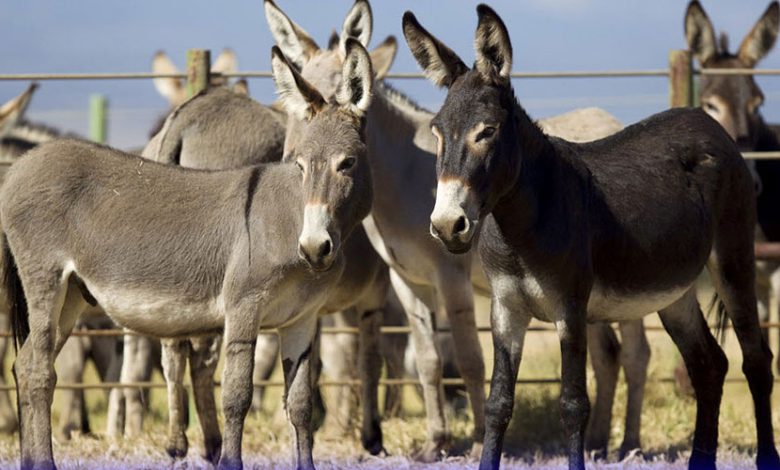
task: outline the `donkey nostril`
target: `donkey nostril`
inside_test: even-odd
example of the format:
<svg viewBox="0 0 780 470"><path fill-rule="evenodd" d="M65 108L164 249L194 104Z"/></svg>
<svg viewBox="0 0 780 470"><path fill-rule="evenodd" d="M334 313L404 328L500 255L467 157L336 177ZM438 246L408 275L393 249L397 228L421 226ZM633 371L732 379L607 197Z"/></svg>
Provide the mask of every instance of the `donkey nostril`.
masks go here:
<svg viewBox="0 0 780 470"><path fill-rule="evenodd" d="M465 232L467 228L467 224L466 219L464 216L460 216L456 221L453 228L453 234L457 234Z"/></svg>
<svg viewBox="0 0 780 470"><path fill-rule="evenodd" d="M323 258L327 256L331 253L332 247L330 240L326 240L320 247L320 248L318 252L318 256L319 258Z"/></svg>

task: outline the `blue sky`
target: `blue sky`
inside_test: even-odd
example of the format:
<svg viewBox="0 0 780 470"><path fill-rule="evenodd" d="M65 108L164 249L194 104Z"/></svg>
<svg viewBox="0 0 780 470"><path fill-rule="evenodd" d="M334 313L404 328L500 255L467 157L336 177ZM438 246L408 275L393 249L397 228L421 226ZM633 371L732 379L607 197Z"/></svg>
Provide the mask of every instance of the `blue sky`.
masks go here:
<svg viewBox="0 0 780 470"><path fill-rule="evenodd" d="M228 45L238 53L241 70L268 70L272 40L263 16L262 0L233 0L226 2L191 0L185 2L141 0L126 1L84 0L69 2L28 0L4 2L0 10L0 35L4 46L0 61L0 73L49 72L147 72L152 54L162 48L182 67L186 48L197 47L218 50ZM665 69L669 49L684 48L683 15L687 2L680 0L498 0L490 2L506 22L514 46L514 71L626 69ZM31 118L69 130L86 134L88 95L98 92L108 95L111 108L110 143L122 147L142 144L155 117L167 108L148 80L126 81L44 81L29 110ZM519 99L534 117L545 117L580 106L602 106L628 124L665 108L668 99L666 78L608 79L546 79L516 80L515 87ZM406 9L414 11L423 25L458 52L468 64L473 60L473 33L476 25L475 0L376 0L372 2L375 19L372 46L391 33L401 40L393 71L406 72L419 70L402 39L399 20ZM279 6L323 45L332 29L340 27L351 0L278 0ZM717 30L729 31L733 50L769 3L765 0L702 1ZM393 83L429 109L437 108L444 94L424 80ZM780 77L758 77L767 98L763 113L769 120L780 121ZM275 98L271 79L252 79L250 85L252 96L267 104ZM27 84L20 82L0 82L0 100L4 101L19 93ZM773 51L759 66L780 69L780 51Z"/></svg>

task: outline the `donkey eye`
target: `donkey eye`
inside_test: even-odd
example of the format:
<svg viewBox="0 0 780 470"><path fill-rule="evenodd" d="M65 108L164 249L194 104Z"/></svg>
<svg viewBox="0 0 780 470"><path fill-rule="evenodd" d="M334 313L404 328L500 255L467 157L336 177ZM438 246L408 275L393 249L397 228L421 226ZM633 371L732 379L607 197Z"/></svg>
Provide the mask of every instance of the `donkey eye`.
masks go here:
<svg viewBox="0 0 780 470"><path fill-rule="evenodd" d="M295 163L299 170L303 173L304 171L304 167L301 161L300 160L296 160Z"/></svg>
<svg viewBox="0 0 780 470"><path fill-rule="evenodd" d="M345 172L353 168L356 163L356 158L352 157L349 157L344 159L338 164L337 171L341 172Z"/></svg>
<svg viewBox="0 0 780 470"><path fill-rule="evenodd" d="M482 140L487 139L493 136L496 132L496 127L492 126L486 126L485 128L480 131L477 135L475 139L475 142L479 142Z"/></svg>
<svg viewBox="0 0 780 470"><path fill-rule="evenodd" d="M719 109L715 105L710 102L706 102L702 105L704 105L704 108L706 111L715 113L719 112Z"/></svg>

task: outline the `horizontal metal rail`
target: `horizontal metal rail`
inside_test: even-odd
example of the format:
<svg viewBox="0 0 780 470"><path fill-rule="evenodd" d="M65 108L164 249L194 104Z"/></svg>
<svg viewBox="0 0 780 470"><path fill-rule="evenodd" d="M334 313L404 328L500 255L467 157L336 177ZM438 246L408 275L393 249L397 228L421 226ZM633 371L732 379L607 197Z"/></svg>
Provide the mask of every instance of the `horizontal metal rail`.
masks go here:
<svg viewBox="0 0 780 470"><path fill-rule="evenodd" d="M118 337L126 335L137 336L146 336L133 331L126 332L120 329L79 329L72 332L70 336L79 337ZM324 327L320 329L322 334L359 334L359 328L355 327ZM380 328L380 334L409 334L412 332L411 327L405 326L386 326ZM527 331L532 332L556 332L557 330L551 326L530 326ZM759 326L763 329L769 329L780 328L780 322L762 322ZM645 327L645 331L667 331L661 326L656 326L650 325ZM476 328L478 333L489 333L492 331L490 326L481 326ZM453 330L448 327L436 328L436 333L449 333ZM277 334L276 330L263 330L258 334ZM0 337L10 337L11 333L7 331L0 331ZM729 324L724 327L730 329L732 325ZM715 324L709 327L715 329Z"/></svg>
<svg viewBox="0 0 780 470"><path fill-rule="evenodd" d="M84 383L62 383L55 386L56 390L109 390L115 388L132 388L151 389L166 388L167 384L163 382L153 382L142 382L122 383L118 382ZM414 386L421 385L420 381L416 379L380 379L379 386ZM528 379L518 378L515 383L529 385L553 385L562 383L560 378L550 378ZM339 380L323 379L318 382L319 386L329 387L338 386L361 386L361 381L357 379L351 380ZM253 383L254 388L275 387L281 387L285 385L283 381L275 380L265 380ZM462 378L445 378L441 380L443 386L448 387L466 385ZM651 383L675 383L677 379L670 377L647 380ZM725 378L726 383L740 383L747 382L742 377ZM15 392L17 388L13 385L1 385L0 392L7 391ZM214 387L221 387L220 381L214 381ZM183 387L192 388L192 383L184 383ZM486 378L484 383L489 384L491 379ZM775 382L780 382L780 378L775 378Z"/></svg>

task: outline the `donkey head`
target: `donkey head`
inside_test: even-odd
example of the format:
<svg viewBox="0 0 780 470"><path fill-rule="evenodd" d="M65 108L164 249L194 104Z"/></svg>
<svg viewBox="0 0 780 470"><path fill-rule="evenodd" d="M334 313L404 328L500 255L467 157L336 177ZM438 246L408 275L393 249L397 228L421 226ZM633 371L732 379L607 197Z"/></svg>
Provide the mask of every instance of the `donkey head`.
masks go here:
<svg viewBox="0 0 780 470"><path fill-rule="evenodd" d="M7 137L8 133L21 121L34 93L38 86L36 83L31 83L23 93L0 106L0 139Z"/></svg>
<svg viewBox="0 0 780 470"><path fill-rule="evenodd" d="M156 89L160 95L167 99L171 107L173 108L183 103L187 99L185 86L183 80L179 78L168 77L166 78L155 78L153 82ZM225 48L215 60L212 65L211 69L212 73L218 74L235 72L238 68L238 60L233 50ZM168 55L163 51L158 51L154 56L152 62L152 72L158 74L178 74L180 72ZM227 85L228 79L218 75L212 77L210 85L215 86ZM239 81L236 85L236 91L240 93L246 93L246 81Z"/></svg>
<svg viewBox="0 0 780 470"><path fill-rule="evenodd" d="M327 98L333 96L342 80L342 65L347 54L346 45L349 37L356 39L364 48L368 47L372 33L373 15L367 0L356 0L345 18L340 34L333 33L326 49L320 49L316 42L298 25L285 15L272 0L264 0L265 14L270 29L278 46L289 60L297 67L303 77ZM390 36L369 54L376 79L382 79L387 74L394 59L397 48L395 37Z"/></svg>
<svg viewBox="0 0 780 470"><path fill-rule="evenodd" d="M773 1L762 16L743 40L736 54L729 53L727 36L723 34L719 43L716 40L714 28L699 2L695 0L688 5L685 17L685 34L690 49L704 68L753 68L773 47L778 34L778 25L780 18L780 7L777 1ZM722 125L742 150L753 150L757 142L759 126L763 123L759 111L765 97L751 75L702 75L700 82L700 101L704 110Z"/></svg>
<svg viewBox="0 0 780 470"><path fill-rule="evenodd" d="M285 161L296 163L301 173L305 203L303 225L299 240L298 254L316 271L328 270L340 252L341 243L369 212L372 199L372 183L365 142L365 115L370 103L373 84L373 75L370 57L359 41L349 37L345 42L345 55L341 80L333 98L328 100L300 74L295 66L286 59L279 47L272 48L272 67L280 100L291 119L301 123L298 129L300 140L285 155Z"/></svg>
<svg viewBox="0 0 780 470"><path fill-rule="evenodd" d="M437 159L437 194L430 227L431 234L442 241L451 252L465 252L470 248L479 223L519 174L519 166L511 157L517 129L515 114L516 103L510 81L512 49L507 30L503 22L493 10L485 5L479 5L477 9L479 20L475 38L476 62L473 69L469 69L455 53L421 26L410 11L403 16L403 31L410 49L426 75L435 85L448 87L449 91L442 107L431 123L431 130L438 140Z"/></svg>

